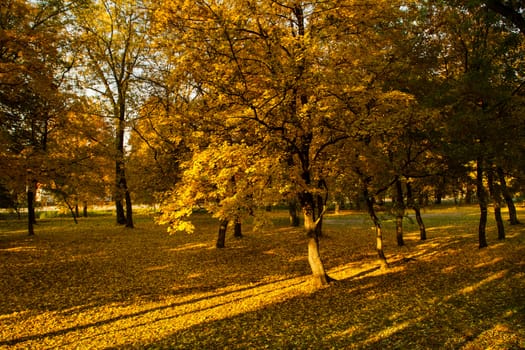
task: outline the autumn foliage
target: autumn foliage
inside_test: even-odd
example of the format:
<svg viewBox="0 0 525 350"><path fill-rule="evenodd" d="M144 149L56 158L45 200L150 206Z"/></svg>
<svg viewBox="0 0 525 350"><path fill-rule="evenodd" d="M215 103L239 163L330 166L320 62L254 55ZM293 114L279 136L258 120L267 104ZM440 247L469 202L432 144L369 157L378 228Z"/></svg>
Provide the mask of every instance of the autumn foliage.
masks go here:
<svg viewBox="0 0 525 350"><path fill-rule="evenodd" d="M206 328L206 321L226 329L221 322L250 322L252 316L280 322L284 332L266 340L264 322L252 344L300 347L387 347L482 346L485 337L495 346L522 346L522 328L509 326L524 309L515 306L523 295L506 287L522 283L520 207L525 189L525 7L520 1L252 0L30 0L8 0L0 2L0 193L1 215L15 212L29 238L18 236L20 222L0 221L6 232L0 239L8 277L4 282L5 339L0 345L30 347L42 340L53 346L88 330L95 331L77 346L172 346L180 335L180 344L228 345L227 334ZM472 222L458 215L447 225L424 216L426 208L444 203L478 205ZM364 216L357 234L347 221L340 228L339 211L351 209ZM149 208L157 226L135 227L135 208ZM115 227L87 217L113 203ZM460 302L480 310L460 309L471 322L463 328L455 325L461 317L452 309ZM327 305L328 300L349 314L351 305L359 305L354 323ZM242 348L250 337L248 328L241 335L233 328L232 343ZM403 332L431 334L412 346ZM132 330L159 321L156 335L148 328L136 335ZM71 223L45 218L67 212ZM220 306L247 299L232 310ZM490 315L488 323L472 321L480 315ZM434 316L446 331L431 327ZM111 333L118 324L116 339L99 335ZM443 314L450 311L453 322L443 321ZM193 328L205 336L201 339L190 334ZM350 294L350 305L343 305L344 294ZM501 293L488 290L487 286L501 287ZM170 320L177 318L177 329L170 328ZM389 234L395 232L395 254ZM313 319L296 320L302 312ZM477 246L469 245L475 230ZM226 236L232 227L235 239ZM437 289L437 300L428 294ZM371 325L364 331L363 318Z"/></svg>

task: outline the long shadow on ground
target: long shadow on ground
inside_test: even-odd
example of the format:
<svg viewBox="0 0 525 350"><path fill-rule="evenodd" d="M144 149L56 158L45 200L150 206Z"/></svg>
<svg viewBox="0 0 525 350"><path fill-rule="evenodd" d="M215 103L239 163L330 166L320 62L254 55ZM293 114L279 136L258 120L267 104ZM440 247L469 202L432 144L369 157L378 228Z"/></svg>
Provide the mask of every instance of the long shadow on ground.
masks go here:
<svg viewBox="0 0 525 350"><path fill-rule="evenodd" d="M420 255L413 260L401 260L395 264L390 273L383 274L372 272L340 281L333 286L303 297L298 297L251 312L217 321L203 323L175 333L157 342L131 345L121 348L168 348L172 349L223 348L237 349L269 347L273 349L318 349L333 348L380 349L406 348L417 349L440 348L455 348L475 349L491 347L498 349L522 349L525 345L525 266L520 261L525 251L522 247L503 256L495 250L465 252L457 249L441 249L439 254Z"/></svg>

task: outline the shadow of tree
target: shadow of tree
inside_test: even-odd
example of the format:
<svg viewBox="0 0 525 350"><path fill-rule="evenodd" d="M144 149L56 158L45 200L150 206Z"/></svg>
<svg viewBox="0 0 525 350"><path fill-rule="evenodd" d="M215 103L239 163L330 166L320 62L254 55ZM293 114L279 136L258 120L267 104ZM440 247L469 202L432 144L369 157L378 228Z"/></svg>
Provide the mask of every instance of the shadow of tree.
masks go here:
<svg viewBox="0 0 525 350"><path fill-rule="evenodd" d="M372 235L367 230L349 231L329 227L321 243L326 265L339 281L329 288L314 291L308 281L309 271L305 256L305 242L301 231L286 228L258 233L248 233L244 239L228 242L228 249L214 250L215 230L207 229L193 236L167 236L159 229L139 228L132 233L118 228L108 231L49 232L31 241L11 240L0 245L0 261L10 268L0 284L0 292L7 297L0 301L0 345L16 348L44 347L127 348L265 348L382 348L486 348L485 343L496 348L517 348L525 346L525 295L524 228L513 228L505 244L493 244L488 249L478 250L473 235L463 230L435 229L431 239L421 243L408 234L407 247L395 248L392 236L387 241L391 270L380 270L375 263ZM10 294L27 287L28 293ZM35 249L9 249L30 246Z"/></svg>
<svg viewBox="0 0 525 350"><path fill-rule="evenodd" d="M522 244L510 248L504 245L481 251L474 249L456 249L470 242L469 236L449 241L440 239L419 244L414 254L415 260L395 260L392 270L385 273L374 268L366 270L339 281L331 288L323 289L307 296L299 296L281 303L273 304L251 312L217 321L203 323L175 333L159 341L138 346L146 348L229 348L233 349L252 348L296 349L323 348L389 349L406 348L417 349L440 348L455 348L476 349L489 347L499 349L521 349L525 347L525 266L521 262L525 250ZM127 348L135 346L130 344L118 348Z"/></svg>

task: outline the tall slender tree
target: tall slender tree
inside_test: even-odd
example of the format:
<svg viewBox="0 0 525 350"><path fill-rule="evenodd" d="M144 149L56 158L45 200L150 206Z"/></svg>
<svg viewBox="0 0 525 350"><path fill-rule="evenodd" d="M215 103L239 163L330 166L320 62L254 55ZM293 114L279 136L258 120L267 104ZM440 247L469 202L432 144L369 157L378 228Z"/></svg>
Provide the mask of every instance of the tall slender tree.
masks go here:
<svg viewBox="0 0 525 350"><path fill-rule="evenodd" d="M114 122L114 149L113 154L115 165L115 175L113 197L115 204L118 224L124 224L128 227L133 227L131 194L127 184L126 169L126 146L130 120L136 116L141 99L141 95L137 93L140 82L139 76L142 71L149 48L147 35L148 21L148 11L143 3L139 0L95 0L87 2L84 6L73 11L76 26L75 33L77 37L76 46L80 58L82 70L77 70L79 81L82 87L99 96L107 103L101 113Z"/></svg>

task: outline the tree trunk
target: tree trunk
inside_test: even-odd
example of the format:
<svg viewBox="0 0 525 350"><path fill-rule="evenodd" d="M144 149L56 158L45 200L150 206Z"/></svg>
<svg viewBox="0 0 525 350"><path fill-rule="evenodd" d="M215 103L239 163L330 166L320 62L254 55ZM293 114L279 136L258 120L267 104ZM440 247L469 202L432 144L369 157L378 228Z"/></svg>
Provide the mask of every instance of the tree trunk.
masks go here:
<svg viewBox="0 0 525 350"><path fill-rule="evenodd" d="M304 221L304 225L308 239L308 261L313 274L314 282L317 286L327 285L332 279L328 276L326 272L320 255L319 238L318 232L316 228L316 223L314 220L313 210L312 212L309 208L303 208Z"/></svg>
<svg viewBox="0 0 525 350"><path fill-rule="evenodd" d="M325 204L322 196L321 195L317 195L317 216L315 216L317 222L315 226L315 229L318 237L322 237L323 235L322 229L323 219L324 215L323 214Z"/></svg>
<svg viewBox="0 0 525 350"><path fill-rule="evenodd" d="M382 269L388 268L388 263L386 257L384 253L383 244L382 229L380 221L375 212L374 206L374 202L373 198L369 194L366 186L363 192L369 215L373 222L375 228L376 236L376 250L378 254L380 264Z"/></svg>
<svg viewBox="0 0 525 350"><path fill-rule="evenodd" d="M511 195L508 189L506 182L505 175L501 167L497 167L497 171L501 187L501 191L504 199L508 207L509 219L511 225L515 225L520 224L520 222L517 217L517 212Z"/></svg>
<svg viewBox="0 0 525 350"><path fill-rule="evenodd" d="M80 217L79 210L79 208L78 204L79 203L75 204L75 214L76 218Z"/></svg>
<svg viewBox="0 0 525 350"><path fill-rule="evenodd" d="M35 195L33 183L32 182L28 185L27 192L27 196L28 218L28 235L32 237L35 233L34 232L34 225L36 221L36 218L34 204Z"/></svg>
<svg viewBox="0 0 525 350"><path fill-rule="evenodd" d="M132 204L130 194L128 189L127 184L123 161L117 161L116 164L117 169L121 169L117 173L117 187L116 191L115 198L117 217L117 223L120 225L124 225L129 228L133 228ZM124 209L124 200L125 202L125 212Z"/></svg>
<svg viewBox="0 0 525 350"><path fill-rule="evenodd" d="M84 201L83 204L83 217L88 217L88 205L87 201Z"/></svg>
<svg viewBox="0 0 525 350"><path fill-rule="evenodd" d="M477 194L480 211L480 215L478 231L479 249L483 248L488 246L486 238L486 228L488 209L487 200L487 196L486 191L483 184L483 158L479 157L477 160L476 183Z"/></svg>
<svg viewBox="0 0 525 350"><path fill-rule="evenodd" d="M498 239L501 240L505 239L505 231L502 217L501 212L501 197L500 193L501 193L499 186L496 185L494 181L494 176L493 169L489 167L488 172L488 183L489 191L493 201L494 212L498 233Z"/></svg>
<svg viewBox="0 0 525 350"><path fill-rule="evenodd" d="M70 211L72 217L76 225L77 223L78 225L77 216L78 218L78 213L75 212L75 208L78 212L78 206L73 206L68 200L67 194L65 192L61 192L64 202L67 206Z"/></svg>
<svg viewBox="0 0 525 350"><path fill-rule="evenodd" d="M326 273L320 255L319 246L320 222L324 214L318 207L318 216L316 221L316 202L319 204L310 188L312 185L311 166L310 162L313 137L313 131L304 129L305 132L300 136L295 145L300 164L302 170L301 177L304 182L305 188L303 192L298 193L298 198L304 219L304 226L308 240L308 259L313 275L314 283L320 286L328 284L332 280ZM308 105L309 101L308 95L301 92L297 87L293 87L291 94L292 96L289 108L291 119L301 118L299 112L303 107ZM300 2L294 2L291 9L295 18L295 23L297 31L293 29L294 34L301 38L305 37L305 27L307 21L303 11L303 4ZM299 79L303 79L303 73L306 71L304 59L299 59L296 69L295 78ZM290 157L290 161L293 161L293 157ZM300 106L296 105L300 102Z"/></svg>
<svg viewBox="0 0 525 350"><path fill-rule="evenodd" d="M126 218L124 208L123 200L124 194L123 196L123 191L121 188L121 183L120 172L118 169L123 166L120 161L116 162L117 173L117 177L115 197L116 213L117 224L121 225L125 225L126 223Z"/></svg>
<svg viewBox="0 0 525 350"><path fill-rule="evenodd" d="M438 188L436 191L439 191L435 193L434 204L438 205L442 204L442 196L441 191L440 193Z"/></svg>
<svg viewBox="0 0 525 350"><path fill-rule="evenodd" d="M228 224L228 220L224 219L221 219L220 222L218 234L218 238L216 244L216 248L225 248L225 244L226 234Z"/></svg>
<svg viewBox="0 0 525 350"><path fill-rule="evenodd" d="M288 209L289 207L290 226L294 227L298 227L300 223L299 214L298 216L297 207L297 201L294 199L293 199L289 201Z"/></svg>
<svg viewBox="0 0 525 350"><path fill-rule="evenodd" d="M409 181L406 185L407 193L407 204L414 210L420 233L420 240L426 240L427 238L426 233L426 229L422 218L420 209L419 200L419 198L417 202L414 198L412 188L412 187Z"/></svg>
<svg viewBox="0 0 525 350"><path fill-rule="evenodd" d="M415 206L414 209L416 220L418 224L420 233L420 240L426 240L427 238L426 232L426 228L422 218L421 213L419 206Z"/></svg>
<svg viewBox="0 0 525 350"><path fill-rule="evenodd" d="M325 271L323 263L320 256L319 237L315 232L309 234L308 243L308 261L313 274L314 282L315 286L323 286L328 284L332 280Z"/></svg>
<svg viewBox="0 0 525 350"><path fill-rule="evenodd" d="M132 209L131 199L127 185L125 168L124 135L125 133L124 126L126 118L125 113L125 99L119 96L118 107L114 114L118 117L116 128L116 160L115 164L116 176L116 189L115 197L117 217L117 224L124 225L129 228L133 228ZM124 212L124 208L123 201L125 200L125 206L126 212Z"/></svg>
<svg viewBox="0 0 525 350"><path fill-rule="evenodd" d="M134 226L133 222L132 209L132 204L129 190L127 188L127 184L126 186L125 196L126 206L126 225L124 225L128 228L133 228ZM125 177L124 180L125 182Z"/></svg>
<svg viewBox="0 0 525 350"><path fill-rule="evenodd" d="M115 164L116 175L115 182L115 192L114 196L116 208L116 214L117 224L122 225L126 224L126 219L123 202L125 190L122 186L123 175L124 171L124 166L122 158L123 156L123 130L121 134L119 131L117 138L117 158ZM122 146L119 145L122 144Z"/></svg>
<svg viewBox="0 0 525 350"><path fill-rule="evenodd" d="M396 195L394 204L396 220L396 238L398 246L404 246L403 231L403 220L405 207L404 204L404 197L401 180L397 176L396 178L395 184L396 190Z"/></svg>
<svg viewBox="0 0 525 350"><path fill-rule="evenodd" d="M116 211L117 224L122 225L126 224L126 217L125 215L123 203L121 198L119 199L115 199Z"/></svg>
<svg viewBox="0 0 525 350"><path fill-rule="evenodd" d="M67 205L70 211L70 212L75 224L78 224L77 215L76 217L75 208L71 205L70 205L68 201L66 201L66 205Z"/></svg>
<svg viewBox="0 0 525 350"><path fill-rule="evenodd" d="M498 240L504 240L506 237L505 232L504 225L501 213L501 207L495 205L494 207L494 211L495 219L497 224L498 236Z"/></svg>
<svg viewBox="0 0 525 350"><path fill-rule="evenodd" d="M326 285L333 280L333 279L328 276L325 270L324 265L321 259L319 245L319 232L317 228L324 213L320 213L320 215L316 221L315 214L315 204L313 194L309 192L303 192L300 196L300 201L304 219L304 226L308 240L308 260L313 276L314 284L318 286Z"/></svg>
<svg viewBox="0 0 525 350"><path fill-rule="evenodd" d="M242 230L242 226L240 218L236 218L234 224L234 237L237 238L241 238L243 237Z"/></svg>

